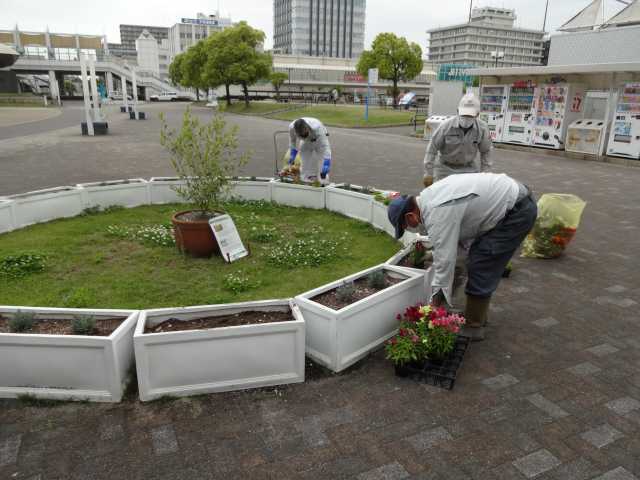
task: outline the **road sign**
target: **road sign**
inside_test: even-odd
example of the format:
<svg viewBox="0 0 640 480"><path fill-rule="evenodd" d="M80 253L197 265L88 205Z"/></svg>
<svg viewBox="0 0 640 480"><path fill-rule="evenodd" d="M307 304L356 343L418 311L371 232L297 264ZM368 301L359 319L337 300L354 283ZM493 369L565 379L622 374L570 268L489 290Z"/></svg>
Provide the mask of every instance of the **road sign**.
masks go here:
<svg viewBox="0 0 640 480"><path fill-rule="evenodd" d="M368 70L368 82L370 85L373 84L378 83L379 79L379 69L377 68L373 68Z"/></svg>

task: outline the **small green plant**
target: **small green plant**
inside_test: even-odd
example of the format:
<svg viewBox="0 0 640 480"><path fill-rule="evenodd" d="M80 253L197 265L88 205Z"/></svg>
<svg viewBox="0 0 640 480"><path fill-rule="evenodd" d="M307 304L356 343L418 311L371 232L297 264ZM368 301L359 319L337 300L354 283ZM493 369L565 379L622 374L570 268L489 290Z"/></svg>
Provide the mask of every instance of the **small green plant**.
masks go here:
<svg viewBox="0 0 640 480"><path fill-rule="evenodd" d="M247 163L249 154L237 155L238 143L238 126L228 128L224 116L220 113L216 113L208 124L202 124L198 118L191 113L188 107L184 114L181 128L177 131L169 128L164 115L160 116L162 124L160 142L170 153L172 166L178 176L185 184L172 187L178 194L192 203L206 217L219 208L222 200L229 189L231 178L237 169Z"/></svg>
<svg viewBox="0 0 640 480"><path fill-rule="evenodd" d="M409 261L411 265L415 268L423 269L425 266L426 251L414 247L409 256Z"/></svg>
<svg viewBox="0 0 640 480"><path fill-rule="evenodd" d="M69 308L86 308L94 306L97 302L94 293L86 287L79 287L65 295L62 300L63 306Z"/></svg>
<svg viewBox="0 0 640 480"><path fill-rule="evenodd" d="M251 280L248 276L242 274L242 271L237 273L232 273L225 276L223 282L223 287L227 290L237 294L243 292L250 290L256 286Z"/></svg>
<svg viewBox="0 0 640 480"><path fill-rule="evenodd" d="M72 330L74 334L79 335L87 335L91 333L95 330L96 326L96 320L93 316L89 315L80 315L75 317L72 321Z"/></svg>
<svg viewBox="0 0 640 480"><path fill-rule="evenodd" d="M14 279L23 277L30 274L44 271L45 267L45 258L43 255L31 254L20 254L18 255L10 255L0 259L0 278L5 277Z"/></svg>
<svg viewBox="0 0 640 480"><path fill-rule="evenodd" d="M10 332L15 333L21 333L31 331L35 322L35 313L31 312L27 312L17 311L12 318L8 322Z"/></svg>
<svg viewBox="0 0 640 480"><path fill-rule="evenodd" d="M374 195L374 200L388 206L391 202L392 199L379 192Z"/></svg>
<svg viewBox="0 0 640 480"><path fill-rule="evenodd" d="M248 238L251 241L262 243L269 243L279 238L278 231L275 227L272 227L264 225L254 226L250 230Z"/></svg>
<svg viewBox="0 0 640 480"><path fill-rule="evenodd" d="M346 282L336 289L336 295L337 299L341 302L350 302L353 298L356 291L356 288L353 282Z"/></svg>
<svg viewBox="0 0 640 480"><path fill-rule="evenodd" d="M100 206L95 206L91 207L84 208L80 215L83 216L90 216L99 214L102 210Z"/></svg>
<svg viewBox="0 0 640 480"><path fill-rule="evenodd" d="M371 289L381 290L387 287L387 282L386 275L384 270L377 270L367 275L367 284Z"/></svg>
<svg viewBox="0 0 640 480"><path fill-rule="evenodd" d="M305 266L316 266L328 263L339 257L342 252L341 242L329 239L322 239L313 238L309 239L294 239L274 247L267 253L267 259L270 264L286 268L291 268Z"/></svg>
<svg viewBox="0 0 640 480"><path fill-rule="evenodd" d="M134 225L130 226L114 225L107 226L107 234L115 237L138 242L144 244L162 246L175 246L175 240L172 226L166 225Z"/></svg>

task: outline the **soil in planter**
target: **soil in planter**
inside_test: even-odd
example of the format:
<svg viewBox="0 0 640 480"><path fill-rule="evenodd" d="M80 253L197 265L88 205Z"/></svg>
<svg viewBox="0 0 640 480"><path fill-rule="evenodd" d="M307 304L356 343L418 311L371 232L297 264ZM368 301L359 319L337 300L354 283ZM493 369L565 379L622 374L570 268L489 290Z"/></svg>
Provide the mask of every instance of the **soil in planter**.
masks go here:
<svg viewBox="0 0 640 480"><path fill-rule="evenodd" d="M379 289L369 287L368 283L368 279L366 276L356 280L353 283L355 287L354 293L349 301L339 300L337 291L339 287L333 289L312 298L313 301L335 310L339 310L358 301L368 297L380 291L406 280L406 278L398 278L385 273L386 286L385 288Z"/></svg>
<svg viewBox="0 0 640 480"><path fill-rule="evenodd" d="M293 314L289 311L284 312L280 311L265 312L257 311L247 311L236 314L205 317L189 320L180 320L175 318L171 318L151 327L146 325L144 333L157 333L181 331L210 329L237 326L263 324L282 322L294 321Z"/></svg>
<svg viewBox="0 0 640 480"><path fill-rule="evenodd" d="M205 220L207 221L218 216L222 215L222 213L214 213L212 214L208 213L204 213L200 211L188 211L183 213L176 217L178 220L186 222L202 221Z"/></svg>
<svg viewBox="0 0 640 480"><path fill-rule="evenodd" d="M397 265L398 266L411 268L425 270L431 267L432 261L423 262L422 261L420 265L416 266L413 261L411 254L408 254L400 260Z"/></svg>
<svg viewBox="0 0 640 480"><path fill-rule="evenodd" d="M360 188L356 188L350 185L340 185L336 187L339 189L370 195L372 195L376 192L365 187Z"/></svg>
<svg viewBox="0 0 640 480"><path fill-rule="evenodd" d="M72 319L58 319L36 318L32 329L28 331L20 332L26 334L70 335L78 335L72 331ZM95 327L94 331L84 336L109 336L114 332L127 317L115 317L113 318L96 318ZM0 333L11 333L9 327L9 318L0 315Z"/></svg>

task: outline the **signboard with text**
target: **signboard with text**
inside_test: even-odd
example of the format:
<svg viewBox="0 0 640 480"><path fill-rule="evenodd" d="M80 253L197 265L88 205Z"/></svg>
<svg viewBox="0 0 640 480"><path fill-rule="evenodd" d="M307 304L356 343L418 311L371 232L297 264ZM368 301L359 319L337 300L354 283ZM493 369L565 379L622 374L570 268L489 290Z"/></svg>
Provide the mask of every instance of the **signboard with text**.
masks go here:
<svg viewBox="0 0 640 480"><path fill-rule="evenodd" d="M213 26L217 26L219 25L219 21L214 19L199 19L185 18L181 18L181 23L185 24L206 25Z"/></svg>
<svg viewBox="0 0 640 480"><path fill-rule="evenodd" d="M357 73L345 73L343 78L344 82L362 83L366 83L366 79L361 75Z"/></svg>
<svg viewBox="0 0 640 480"><path fill-rule="evenodd" d="M223 258L230 263L248 255L248 251L243 244L232 218L228 215L223 215L210 219L209 223L217 241Z"/></svg>
<svg viewBox="0 0 640 480"><path fill-rule="evenodd" d="M468 72L469 69L474 68L474 66L466 64L442 64L439 68L437 79L441 81L463 81L468 86L472 86L474 78Z"/></svg>
<svg viewBox="0 0 640 480"><path fill-rule="evenodd" d="M375 68L373 68L368 70L368 81L369 85L375 84L379 82L379 69Z"/></svg>

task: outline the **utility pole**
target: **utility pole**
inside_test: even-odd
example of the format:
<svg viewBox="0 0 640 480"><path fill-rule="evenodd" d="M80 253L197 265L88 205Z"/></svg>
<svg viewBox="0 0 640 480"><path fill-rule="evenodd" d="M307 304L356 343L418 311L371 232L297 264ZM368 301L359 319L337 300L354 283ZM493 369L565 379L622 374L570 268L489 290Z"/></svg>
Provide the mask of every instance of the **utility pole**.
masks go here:
<svg viewBox="0 0 640 480"><path fill-rule="evenodd" d="M543 32L546 31L546 26L548 11L549 4L549 0L547 0L546 3L545 13L544 18L543 28Z"/></svg>

